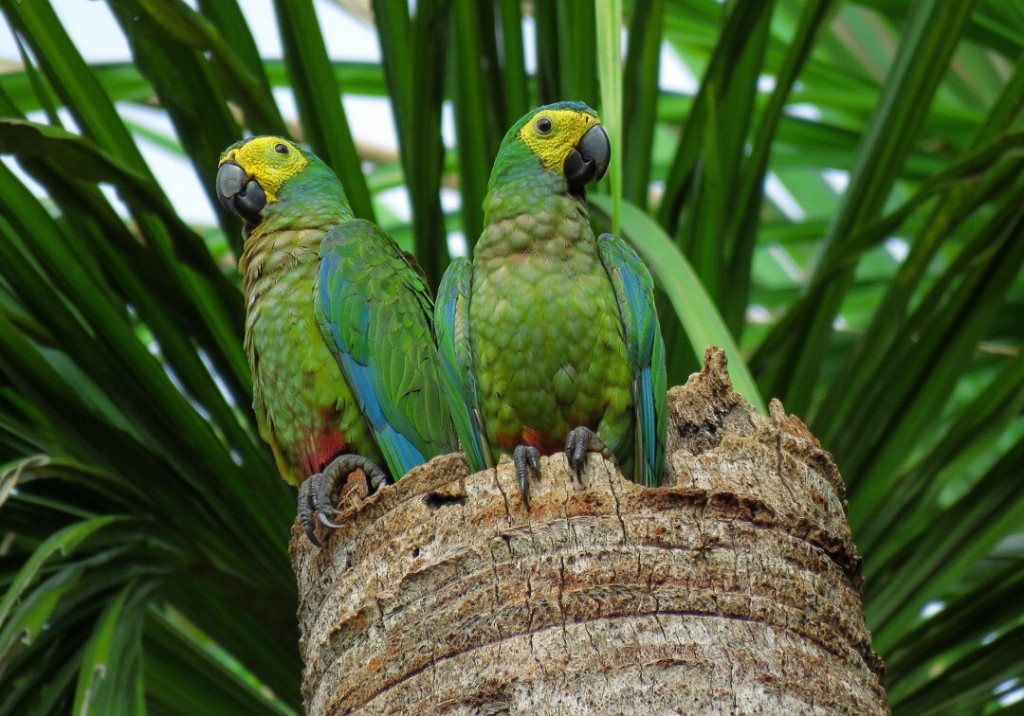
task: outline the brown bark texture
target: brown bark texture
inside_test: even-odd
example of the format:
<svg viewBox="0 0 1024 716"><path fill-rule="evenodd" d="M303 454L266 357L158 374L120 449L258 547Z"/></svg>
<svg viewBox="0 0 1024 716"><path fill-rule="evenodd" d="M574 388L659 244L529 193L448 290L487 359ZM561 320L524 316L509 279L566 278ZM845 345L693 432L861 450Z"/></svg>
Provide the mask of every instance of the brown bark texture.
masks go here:
<svg viewBox="0 0 1024 716"><path fill-rule="evenodd" d="M888 714L881 660L873 653L862 613L858 558L845 517L844 487L836 466L804 425L773 400L768 418L757 414L729 384L723 352L711 348L703 370L670 392L669 474L666 487L647 489L625 480L610 462L592 454L581 481L569 470L563 454L541 459L541 474L531 481L529 506L522 503L511 463L471 475L461 454L439 457L366 500L363 480L351 479L342 492L342 528L323 535L324 549L310 547L296 525L290 548L298 580L304 701L309 714Z"/></svg>

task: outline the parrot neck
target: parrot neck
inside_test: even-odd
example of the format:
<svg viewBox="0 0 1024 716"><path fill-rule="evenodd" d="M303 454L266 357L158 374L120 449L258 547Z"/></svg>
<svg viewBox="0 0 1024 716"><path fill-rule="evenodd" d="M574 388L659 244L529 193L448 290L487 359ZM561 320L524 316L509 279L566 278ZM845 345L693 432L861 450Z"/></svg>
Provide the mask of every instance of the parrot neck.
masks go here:
<svg viewBox="0 0 1024 716"><path fill-rule="evenodd" d="M526 213L534 213L563 205L566 200L581 204L586 215L585 197L577 197L569 193L564 177L558 173L543 169L535 156L530 156L536 161L525 161L497 162L492 172L483 206L486 225Z"/></svg>
<svg viewBox="0 0 1024 716"><path fill-rule="evenodd" d="M300 181L290 181L283 186L277 200L267 205L263 212L263 218L255 232L264 234L284 230L324 229L354 217L341 184L327 168L313 167L303 174Z"/></svg>
<svg viewBox="0 0 1024 716"><path fill-rule="evenodd" d="M298 268L299 275L305 275L303 265L319 261L320 244L328 231L342 222L354 218L340 183L326 168L315 167L298 181L292 181L285 184L276 200L265 207L259 224L247 231L239 266L247 301L260 292L257 287L260 281L274 281Z"/></svg>
<svg viewBox="0 0 1024 716"><path fill-rule="evenodd" d="M499 258L519 253L542 253L558 256L574 251L596 249L592 230L585 200L568 192L563 178L552 172L538 172L534 170L526 181L510 173L505 177L492 175L490 189L484 202L485 228L474 250L474 256Z"/></svg>

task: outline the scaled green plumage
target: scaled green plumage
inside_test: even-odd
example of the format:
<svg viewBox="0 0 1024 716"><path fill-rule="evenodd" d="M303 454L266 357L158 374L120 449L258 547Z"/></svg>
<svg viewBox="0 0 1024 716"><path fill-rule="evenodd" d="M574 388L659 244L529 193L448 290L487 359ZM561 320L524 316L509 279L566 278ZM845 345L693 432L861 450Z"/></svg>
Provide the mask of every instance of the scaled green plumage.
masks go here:
<svg viewBox="0 0 1024 716"><path fill-rule="evenodd" d="M424 279L393 240L372 224L354 218L335 174L307 149L278 138L259 137L230 146L222 156L217 185L223 202L246 221L244 251L240 262L246 305L245 345L253 375L255 409L263 438L271 445L282 477L294 485L320 475L342 456L359 456L385 466L393 480L433 456L455 449L449 414L440 389L440 367L431 329L432 302ZM311 513L330 514L327 478L308 487L305 522L312 539ZM348 467L373 468L349 461Z"/></svg>
<svg viewBox="0 0 1024 716"><path fill-rule="evenodd" d="M495 162L484 207L486 225L475 249L473 262L456 261L449 269L439 290L436 323L456 427L474 470L493 464L499 453L512 453L522 481L527 464L536 464L536 454L551 454L565 447L575 468L581 467L586 450L601 450L601 443L586 437L592 430L609 449L624 474L646 485L659 485L663 471L666 424L666 383L663 345L654 308L652 283L647 269L628 245L609 234L597 239L591 230L583 186L605 171L608 140L592 110L579 103L562 103L533 110L508 131Z"/></svg>

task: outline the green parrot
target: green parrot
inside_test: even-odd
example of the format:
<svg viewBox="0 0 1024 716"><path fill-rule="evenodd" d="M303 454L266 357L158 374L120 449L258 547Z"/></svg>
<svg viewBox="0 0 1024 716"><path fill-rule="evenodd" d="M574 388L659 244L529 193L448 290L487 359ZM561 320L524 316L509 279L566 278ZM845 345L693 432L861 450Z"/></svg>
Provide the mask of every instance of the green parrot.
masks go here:
<svg viewBox="0 0 1024 716"><path fill-rule="evenodd" d="M623 474L642 484L655 487L661 483L666 438L667 388L664 346L656 313L650 274L635 252L623 240L608 234L595 238L590 222L584 187L604 176L610 156L609 138L593 110L579 102L565 102L537 108L519 120L504 137L493 167L484 204L485 226L475 249L473 261L457 260L448 268L438 293L435 322L452 415L463 448L474 471L493 466L498 455L511 453L524 500L527 494L529 470L539 470L539 456L564 450L570 465L579 476L591 451L613 456Z"/></svg>
<svg viewBox="0 0 1024 716"><path fill-rule="evenodd" d="M298 512L308 538L316 545L315 520L333 528L331 497L338 480L361 468L373 490L435 456L457 450L456 441L441 384L441 368L431 325L433 306L426 281L410 258L377 225L355 218L335 173L304 146L278 137L262 136L240 141L223 151L215 186L221 203L244 221L244 247L240 262L246 310L245 347L253 377L255 410L261 435L270 444L281 476L292 485L299 484Z"/></svg>

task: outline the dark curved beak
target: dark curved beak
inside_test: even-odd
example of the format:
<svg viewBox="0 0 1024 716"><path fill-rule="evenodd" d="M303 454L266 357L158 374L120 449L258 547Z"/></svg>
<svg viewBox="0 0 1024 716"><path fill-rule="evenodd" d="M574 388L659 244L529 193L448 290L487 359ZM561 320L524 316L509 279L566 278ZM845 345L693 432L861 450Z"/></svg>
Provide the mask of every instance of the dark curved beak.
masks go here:
<svg viewBox="0 0 1024 716"><path fill-rule="evenodd" d="M244 220L248 224L257 225L261 217L261 213L266 204L266 196L264 190L256 180L249 178L244 169L232 160L228 160L220 166L216 179L216 186L218 198L221 204Z"/></svg>
<svg viewBox="0 0 1024 716"><path fill-rule="evenodd" d="M585 133L575 148L571 150L563 165L563 170L570 189L575 190L582 190L589 182L601 180L607 170L610 159L610 143L604 126L597 124Z"/></svg>

